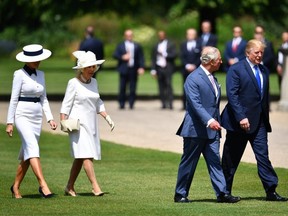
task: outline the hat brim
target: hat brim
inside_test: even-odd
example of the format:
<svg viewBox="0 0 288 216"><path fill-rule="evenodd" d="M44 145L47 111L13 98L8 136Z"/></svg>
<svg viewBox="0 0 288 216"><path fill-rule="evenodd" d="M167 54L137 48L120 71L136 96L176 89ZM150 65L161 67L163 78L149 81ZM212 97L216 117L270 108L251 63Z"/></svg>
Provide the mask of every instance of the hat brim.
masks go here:
<svg viewBox="0 0 288 216"><path fill-rule="evenodd" d="M80 66L75 66L71 68L75 69L80 69L95 65L100 65L104 62L106 61L104 60L98 60L90 62L89 62Z"/></svg>
<svg viewBox="0 0 288 216"><path fill-rule="evenodd" d="M19 53L16 55L16 59L21 62L36 62L44 60L50 57L52 53L51 52L50 50L44 49L43 48L43 53L39 55L35 56L28 56L24 55L24 52L23 51Z"/></svg>

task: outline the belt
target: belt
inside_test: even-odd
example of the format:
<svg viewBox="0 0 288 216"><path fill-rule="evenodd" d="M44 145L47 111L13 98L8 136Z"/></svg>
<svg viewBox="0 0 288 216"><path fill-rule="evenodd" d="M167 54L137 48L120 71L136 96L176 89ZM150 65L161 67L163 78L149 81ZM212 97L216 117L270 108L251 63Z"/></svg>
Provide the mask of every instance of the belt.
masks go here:
<svg viewBox="0 0 288 216"><path fill-rule="evenodd" d="M19 97L18 101L32 102L37 103L35 102L40 102L40 98L36 97Z"/></svg>

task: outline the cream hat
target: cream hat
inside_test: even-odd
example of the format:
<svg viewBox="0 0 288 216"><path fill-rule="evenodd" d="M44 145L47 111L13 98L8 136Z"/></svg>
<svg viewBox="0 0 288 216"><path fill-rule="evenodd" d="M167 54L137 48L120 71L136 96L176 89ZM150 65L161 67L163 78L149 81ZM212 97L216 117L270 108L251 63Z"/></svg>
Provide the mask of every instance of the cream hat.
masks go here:
<svg viewBox="0 0 288 216"><path fill-rule="evenodd" d="M98 60L97 61L96 56L93 52L89 51L76 51L72 53L77 59L77 66L73 67L73 69L80 69L91 66L96 65L100 65L106 60Z"/></svg>
<svg viewBox="0 0 288 216"><path fill-rule="evenodd" d="M37 44L32 44L23 47L23 51L19 53L16 55L16 59L21 62L36 62L44 60L50 57L52 53L51 52L50 50L44 49L43 48L41 45Z"/></svg>

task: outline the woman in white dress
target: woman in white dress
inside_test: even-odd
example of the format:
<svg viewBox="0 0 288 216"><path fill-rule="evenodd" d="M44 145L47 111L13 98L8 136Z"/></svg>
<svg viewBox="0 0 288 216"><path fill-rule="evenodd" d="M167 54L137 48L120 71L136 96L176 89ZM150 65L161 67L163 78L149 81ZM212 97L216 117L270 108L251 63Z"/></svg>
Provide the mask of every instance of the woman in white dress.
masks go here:
<svg viewBox="0 0 288 216"><path fill-rule="evenodd" d="M19 188L22 181L30 165L39 183L39 192L43 198L49 198L53 196L44 178L41 167L39 147L38 143L41 131L42 123L42 112L44 111L47 121L50 125L52 130L56 129L57 125L53 119L48 100L47 99L45 85L44 73L38 69L39 65L41 61L50 57L51 51L45 49L40 45L36 44L32 44L24 47L22 52L17 54L16 59L21 62L26 62L23 68L15 71L14 74L11 97L8 111L6 132L11 138L13 134L13 125L15 125L21 138L22 143L18 159L20 160L20 164L18 166L14 183L11 187L12 197L18 198L22 198Z"/></svg>
<svg viewBox="0 0 288 216"><path fill-rule="evenodd" d="M74 188L74 185L82 167L82 165L92 186L92 193L96 196L100 196L104 195L96 179L93 163L93 160L101 160L101 152L97 114L100 114L107 121L111 128L111 132L114 128L114 124L110 117L105 110L104 104L100 97L98 90L98 85L96 79L92 77L99 67L105 60L96 60L96 57L94 53L90 51L87 52L83 51L76 51L72 53L77 59L77 66L72 68L78 70L77 76L69 80L64 98L62 104L60 112L61 128L62 131L68 132L70 140L71 155L74 159L74 161L71 168L70 175L65 191L65 195L75 196L77 195ZM71 120L79 120L80 124L79 129L73 130L74 128L73 124L71 124Z"/></svg>

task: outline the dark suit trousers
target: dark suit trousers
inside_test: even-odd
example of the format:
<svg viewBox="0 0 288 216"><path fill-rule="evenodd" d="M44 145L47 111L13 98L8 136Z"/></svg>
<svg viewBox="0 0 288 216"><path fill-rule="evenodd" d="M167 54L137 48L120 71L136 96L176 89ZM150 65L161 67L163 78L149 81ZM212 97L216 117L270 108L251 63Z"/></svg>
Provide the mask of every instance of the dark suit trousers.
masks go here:
<svg viewBox="0 0 288 216"><path fill-rule="evenodd" d="M172 76L173 72L166 67L167 68L162 68L157 66L157 76L159 89L159 93L160 99L162 103L162 107L165 108L173 108L173 97L172 80Z"/></svg>
<svg viewBox="0 0 288 216"><path fill-rule="evenodd" d="M184 197L188 197L190 188L193 178L201 153L202 153L205 159L210 177L216 196L218 196L222 193L227 193L226 189L226 185L224 176L220 162L220 156L219 149L220 143L218 135L216 139L211 139L189 138L183 138L184 145L183 148L183 155L182 155L178 170L178 174L175 192L175 197L178 198Z"/></svg>
<svg viewBox="0 0 288 216"><path fill-rule="evenodd" d="M130 108L133 108L136 98L136 94L137 78L138 78L137 74L137 70L133 68L128 68L127 73L123 74L120 73L120 77L119 96L119 100L120 108L124 108L125 107L125 103L127 98L126 93L126 88L129 83L129 97L128 95L129 104Z"/></svg>
<svg viewBox="0 0 288 216"><path fill-rule="evenodd" d="M232 187L234 176L243 154L246 147L248 141L249 141L253 150L257 162L258 174L260 178L264 188L266 192L275 190L277 186L278 182L278 178L273 168L269 159L268 152L268 143L267 132L265 126L262 124L256 132L252 134L248 134L230 131L227 131L226 138L224 145L222 160L222 165L227 185L227 189L230 193L232 191Z"/></svg>

